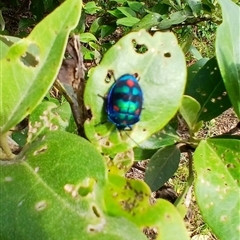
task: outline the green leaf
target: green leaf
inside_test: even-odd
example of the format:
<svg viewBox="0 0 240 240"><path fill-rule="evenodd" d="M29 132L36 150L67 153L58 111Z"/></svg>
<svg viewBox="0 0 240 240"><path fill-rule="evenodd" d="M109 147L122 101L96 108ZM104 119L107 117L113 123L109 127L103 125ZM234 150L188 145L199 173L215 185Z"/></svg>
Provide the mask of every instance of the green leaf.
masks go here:
<svg viewBox="0 0 240 240"><path fill-rule="evenodd" d="M141 8L142 9L144 5L144 3L135 1L127 1L127 3L131 9L135 11L136 12L140 12Z"/></svg>
<svg viewBox="0 0 240 240"><path fill-rule="evenodd" d="M212 58L201 68L195 76L190 82L187 86L185 94L190 96L196 99L200 103L201 107L197 117L197 121L203 120L204 121L208 121L216 117L226 110L231 107L231 104L228 97L221 75L217 63L216 58Z"/></svg>
<svg viewBox="0 0 240 240"><path fill-rule="evenodd" d="M150 13L143 17L140 21L133 25L132 30L133 31L137 31L142 29L146 29L147 30L151 29L151 27L158 25L160 20L161 20L161 15L157 13Z"/></svg>
<svg viewBox="0 0 240 240"><path fill-rule="evenodd" d="M159 150L153 155L148 164L146 169L144 181L148 184L152 191L155 191L161 187L165 183L166 183L169 178L173 176L177 169L180 161L180 150L174 145L172 146L168 146L163 148Z"/></svg>
<svg viewBox="0 0 240 240"><path fill-rule="evenodd" d="M89 32L96 35L96 34L100 28L100 27L103 23L103 18L101 17L97 18L96 18L91 25Z"/></svg>
<svg viewBox="0 0 240 240"><path fill-rule="evenodd" d="M201 0L187 0L188 5L189 5L192 10L193 13L196 17L199 13L200 15L200 13L203 8L202 9L202 4Z"/></svg>
<svg viewBox="0 0 240 240"><path fill-rule="evenodd" d="M136 17L136 14L131 8L127 7L117 7L117 9L127 17Z"/></svg>
<svg viewBox="0 0 240 240"><path fill-rule="evenodd" d="M162 3L158 3L156 4L152 7L152 11L158 13L162 15L168 14L169 9L169 5Z"/></svg>
<svg viewBox="0 0 240 240"><path fill-rule="evenodd" d="M102 157L89 142L78 136L69 133L59 131L49 132L31 145L27 146L16 161L8 162L0 162L0 191L1 195L0 214L1 223L0 239L8 239L11 231L11 239L29 239L29 236L34 236L34 239L80 239L98 239L102 240L115 239L119 240L146 239L143 233L132 223L121 217L112 217L105 214L105 207L103 201L103 189L107 180L107 171L104 159Z"/></svg>
<svg viewBox="0 0 240 240"><path fill-rule="evenodd" d="M120 18L124 17L124 14L120 11L117 9L113 9L115 10L107 10L107 12L119 19Z"/></svg>
<svg viewBox="0 0 240 240"><path fill-rule="evenodd" d="M29 114L41 101L54 81L56 77L61 64L64 51L69 33L77 24L80 16L81 8L81 1L77 0L69 0L65 2L36 26L28 37L23 39L12 45L7 53L0 63L3 70L2 73L2 80L0 83L0 89L2 89L0 115L0 132L5 133ZM33 54L33 62L26 62L24 57L28 51Z"/></svg>
<svg viewBox="0 0 240 240"><path fill-rule="evenodd" d="M123 4L128 1L126 0L111 0L111 2L116 2L120 4Z"/></svg>
<svg viewBox="0 0 240 240"><path fill-rule="evenodd" d="M92 114L92 119L85 122L85 132L89 140L101 151L112 154L114 153L123 152L148 138L149 136L163 128L176 113L180 105L186 78L186 67L183 53L175 37L172 33L163 33L157 32L152 36L145 31L141 31L128 34L124 37L106 53L99 66L92 71L86 85L84 100L86 104L90 109ZM144 103L144 109L141 115L141 119L137 124L133 126L133 130L126 132L122 131L121 134L117 131L115 125L109 122L103 124L99 124L107 121L107 116L104 109L104 100L98 96L105 96L113 83L113 79L107 78L109 70L112 70L116 79L124 74L128 73L132 74L137 73L140 78L139 82L143 91ZM148 50L140 55L134 47L136 43L141 45L145 45Z"/></svg>
<svg viewBox="0 0 240 240"><path fill-rule="evenodd" d="M102 8L99 7L95 5L97 4L93 1L89 1L91 2L87 2L84 7L84 8L86 12L87 13L91 15L95 14L96 13Z"/></svg>
<svg viewBox="0 0 240 240"><path fill-rule="evenodd" d="M97 38L91 33L81 33L80 36L80 41L84 43L89 43L91 41L97 41Z"/></svg>
<svg viewBox="0 0 240 240"><path fill-rule="evenodd" d="M187 85L186 89L188 89L188 87L191 83L191 82L195 77L200 70L206 63L209 59L205 58L202 58L190 66L188 68L188 74Z"/></svg>
<svg viewBox="0 0 240 240"><path fill-rule="evenodd" d="M103 38L110 35L111 34L116 30L116 26L107 25L103 25L102 27L101 25L101 38Z"/></svg>
<svg viewBox="0 0 240 240"><path fill-rule="evenodd" d="M238 117L240 118L240 76L239 78L240 70L240 30L239 25L240 7L231 1L223 0L219 0L222 10L223 17L223 21L221 25L217 28L216 43L216 55L220 70L228 93L234 109Z"/></svg>
<svg viewBox="0 0 240 240"><path fill-rule="evenodd" d="M169 17L171 18L162 20L158 26L160 30L168 29L169 28L173 25L181 23L185 21L188 17L185 13L186 12L180 11L176 12L175 12L169 15Z"/></svg>
<svg viewBox="0 0 240 240"><path fill-rule="evenodd" d="M140 146L134 148L134 152L135 160L143 160L150 159L155 153L158 149L163 147L172 145L178 142L179 141L179 137L176 131L168 124L162 129L162 130L156 133L155 133L147 139L147 140L140 144Z"/></svg>
<svg viewBox="0 0 240 240"><path fill-rule="evenodd" d="M181 35L180 44L184 53L186 54L189 50L192 44L193 40L193 34L191 30L187 29L186 29L185 33Z"/></svg>
<svg viewBox="0 0 240 240"><path fill-rule="evenodd" d="M47 131L52 130L65 130L69 127L72 114L71 110L70 105L66 102L60 106L59 106L54 103L50 101L43 101L42 103L38 105L36 109L32 112L29 118L29 127L28 142L32 142L37 136L42 135Z"/></svg>
<svg viewBox="0 0 240 240"><path fill-rule="evenodd" d="M138 147L136 147L133 149L134 153L134 160L137 161L145 160L149 159L156 153L158 149L145 149Z"/></svg>
<svg viewBox="0 0 240 240"><path fill-rule="evenodd" d="M184 119L191 130L193 130L197 120L198 114L201 108L200 104L193 98L189 96L185 95L182 100L182 104L179 110L180 113Z"/></svg>
<svg viewBox="0 0 240 240"><path fill-rule="evenodd" d="M163 147L172 145L176 143L179 139L179 137L175 130L168 124L160 131L156 133L155 133L142 143L140 144L141 148L148 149L157 149Z"/></svg>
<svg viewBox="0 0 240 240"><path fill-rule="evenodd" d="M239 159L240 161L240 141L233 139L209 139L201 142L197 148L194 155L194 164L197 175L197 178L195 184L195 188L196 198L204 220L211 228L216 236L217 236L222 240L239 240L239 209L240 205L239 192L239 187L240 179L239 174L240 164Z"/></svg>
<svg viewBox="0 0 240 240"><path fill-rule="evenodd" d="M120 19L119 19L116 21L117 25L121 25L130 27L137 23L138 21L139 23L139 19L134 17L125 17Z"/></svg>
<svg viewBox="0 0 240 240"><path fill-rule="evenodd" d="M143 182L139 180L132 179L128 179L115 175L109 174L109 182L106 187L104 196L105 196L106 211L111 215L120 215L124 216L128 219L135 223L138 227L150 227L156 229L158 234L157 239L162 240L173 240L171 239L180 240L185 240L190 239L186 230L182 219L176 208L170 203L162 199L158 199L155 204L150 204L149 199L151 192L147 185ZM137 239L135 236L133 239ZM171 231L168 230L171 228Z"/></svg>
<svg viewBox="0 0 240 240"><path fill-rule="evenodd" d="M36 18L37 21L39 21L43 18L45 11L44 5L44 1L42 0L38 1L35 1L30 4L30 8L31 12Z"/></svg>
<svg viewBox="0 0 240 240"><path fill-rule="evenodd" d="M192 44L189 50L194 57L198 60L201 60L203 58L199 51L195 48L197 47L194 47Z"/></svg>
<svg viewBox="0 0 240 240"><path fill-rule="evenodd" d="M37 23L35 19L23 18L21 18L19 22L19 27L18 25L19 30L25 30L29 27L33 26L35 26L33 25Z"/></svg>

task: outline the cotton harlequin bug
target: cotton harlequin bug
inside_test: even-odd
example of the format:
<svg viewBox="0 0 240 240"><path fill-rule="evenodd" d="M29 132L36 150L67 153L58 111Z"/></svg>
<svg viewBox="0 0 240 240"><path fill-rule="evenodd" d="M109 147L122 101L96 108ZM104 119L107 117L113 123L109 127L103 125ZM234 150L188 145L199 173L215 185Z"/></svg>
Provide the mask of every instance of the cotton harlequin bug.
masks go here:
<svg viewBox="0 0 240 240"><path fill-rule="evenodd" d="M140 120L140 115L142 110L143 100L143 93L136 77L136 76L129 74L125 74L118 78L115 82L111 87L107 95L106 100L106 111L108 116L108 120L114 124L118 130L129 130L133 129L130 127Z"/></svg>

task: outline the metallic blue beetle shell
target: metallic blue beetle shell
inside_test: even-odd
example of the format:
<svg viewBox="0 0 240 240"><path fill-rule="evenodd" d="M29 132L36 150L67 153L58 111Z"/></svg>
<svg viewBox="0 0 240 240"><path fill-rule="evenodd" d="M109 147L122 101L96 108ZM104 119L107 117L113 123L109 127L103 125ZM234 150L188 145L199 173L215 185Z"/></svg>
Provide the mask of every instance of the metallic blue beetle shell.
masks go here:
<svg viewBox="0 0 240 240"><path fill-rule="evenodd" d="M123 130L127 127L131 129L131 126L139 121L143 103L143 94L140 86L137 79L133 75L129 74L125 74L118 78L116 82L112 85L108 93L107 98L106 111L108 115L108 120L115 124L119 130Z"/></svg>

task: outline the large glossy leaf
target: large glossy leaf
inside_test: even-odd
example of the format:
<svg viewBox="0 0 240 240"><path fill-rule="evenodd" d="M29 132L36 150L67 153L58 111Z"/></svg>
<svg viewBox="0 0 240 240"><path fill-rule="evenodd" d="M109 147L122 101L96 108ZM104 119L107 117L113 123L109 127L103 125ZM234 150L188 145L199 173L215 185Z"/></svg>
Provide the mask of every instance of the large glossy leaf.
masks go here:
<svg viewBox="0 0 240 240"><path fill-rule="evenodd" d="M123 218L117 217L110 217L104 213L103 192L103 188L107 180L107 170L103 158L89 142L75 135L69 133L58 131L54 132L49 132L24 149L18 159L10 162L0 162L0 192L1 196L0 203L0 220L1 224L0 239L23 239L30 240L34 235L34 239L101 239L105 240L112 239L122 240L143 239L147 239L135 225Z"/></svg>
<svg viewBox="0 0 240 240"><path fill-rule="evenodd" d="M234 109L240 119L240 43L240 29L239 25L240 7L233 2L229 0L219 0L222 10L223 17L223 21L221 25L217 28L216 43L216 55L220 70L227 90Z"/></svg>
<svg viewBox="0 0 240 240"><path fill-rule="evenodd" d="M85 122L85 131L88 138L102 151L106 153L113 153L122 152L136 145L141 142L154 133L160 130L174 115L178 109L180 104L184 89L186 77L186 67L183 53L175 37L172 33L162 33L158 32L152 36L145 31L141 31L128 34L124 37L106 53L100 65L94 69L91 73L86 86L84 99L86 104L90 109L92 114L92 120ZM104 100L97 95L105 96L109 90L114 81L108 81L107 75L110 70L113 71L115 78L119 78L123 74L128 73L132 74L137 73L140 78L139 83L143 91L144 103L144 108L142 112L140 121L134 125L132 131L124 132L119 133L116 129L115 125L107 121L107 116L104 107ZM133 47L137 44L144 45L148 50L144 53L140 53Z"/></svg>
<svg viewBox="0 0 240 240"><path fill-rule="evenodd" d="M127 179L120 176L110 174L108 183L106 187L105 201L107 212L111 215L121 215L125 217L133 222L137 225L141 227L151 227L155 229L158 234L156 240L183 240L190 239L184 225L183 221L177 209L170 203L162 199L158 199L153 205L149 201L149 197L151 192L147 185L143 182L139 180L131 179ZM136 236L132 239L138 239Z"/></svg>
<svg viewBox="0 0 240 240"><path fill-rule="evenodd" d="M144 181L148 184L152 191L155 191L161 187L165 183L166 183L169 178L173 176L177 169L180 161L180 151L174 144L173 146L169 146L161 149L156 152L151 158L147 166Z"/></svg>
<svg viewBox="0 0 240 240"><path fill-rule="evenodd" d="M240 140L232 139L209 139L201 142L197 148L194 157L194 164L197 175L197 178L195 184L195 189L197 201L205 221L211 228L216 235L222 240L239 240L239 219L240 199L239 195L240 177L239 173L240 165Z"/></svg>
<svg viewBox="0 0 240 240"><path fill-rule="evenodd" d="M61 63L68 36L70 32L77 24L80 16L81 8L81 1L77 0L68 0L36 26L28 37L21 40L11 46L0 63L1 69L1 79L0 83L1 95L0 122L0 132L4 133L19 122L31 112L40 102L54 81ZM30 62L25 59L28 53L32 53L32 61ZM0 45L4 44L1 40Z"/></svg>
<svg viewBox="0 0 240 240"><path fill-rule="evenodd" d="M198 71L196 75L193 76L188 84L186 89L185 94L190 96L196 99L200 103L201 107L200 111L198 112L197 121L203 120L204 121L208 121L216 117L226 110L231 107L231 103L228 97L217 63L216 58L212 58Z"/></svg>

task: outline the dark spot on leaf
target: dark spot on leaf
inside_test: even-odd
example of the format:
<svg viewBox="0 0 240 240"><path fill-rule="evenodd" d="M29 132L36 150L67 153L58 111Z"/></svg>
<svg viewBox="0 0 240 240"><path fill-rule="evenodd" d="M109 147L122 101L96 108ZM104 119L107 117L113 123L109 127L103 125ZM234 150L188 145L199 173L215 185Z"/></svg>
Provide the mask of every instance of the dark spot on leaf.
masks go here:
<svg viewBox="0 0 240 240"><path fill-rule="evenodd" d="M100 215L98 211L97 210L96 206L92 206L92 209L94 213L97 217L100 217Z"/></svg>
<svg viewBox="0 0 240 240"><path fill-rule="evenodd" d="M225 166L228 168L230 168L233 169L237 167L233 164L230 164L230 163Z"/></svg>
<svg viewBox="0 0 240 240"><path fill-rule="evenodd" d="M168 57L167 58L171 57L171 53L169 52L165 53L164 52L164 57Z"/></svg>
<svg viewBox="0 0 240 240"><path fill-rule="evenodd" d="M211 169L209 168L206 169L209 171L211 171Z"/></svg>

